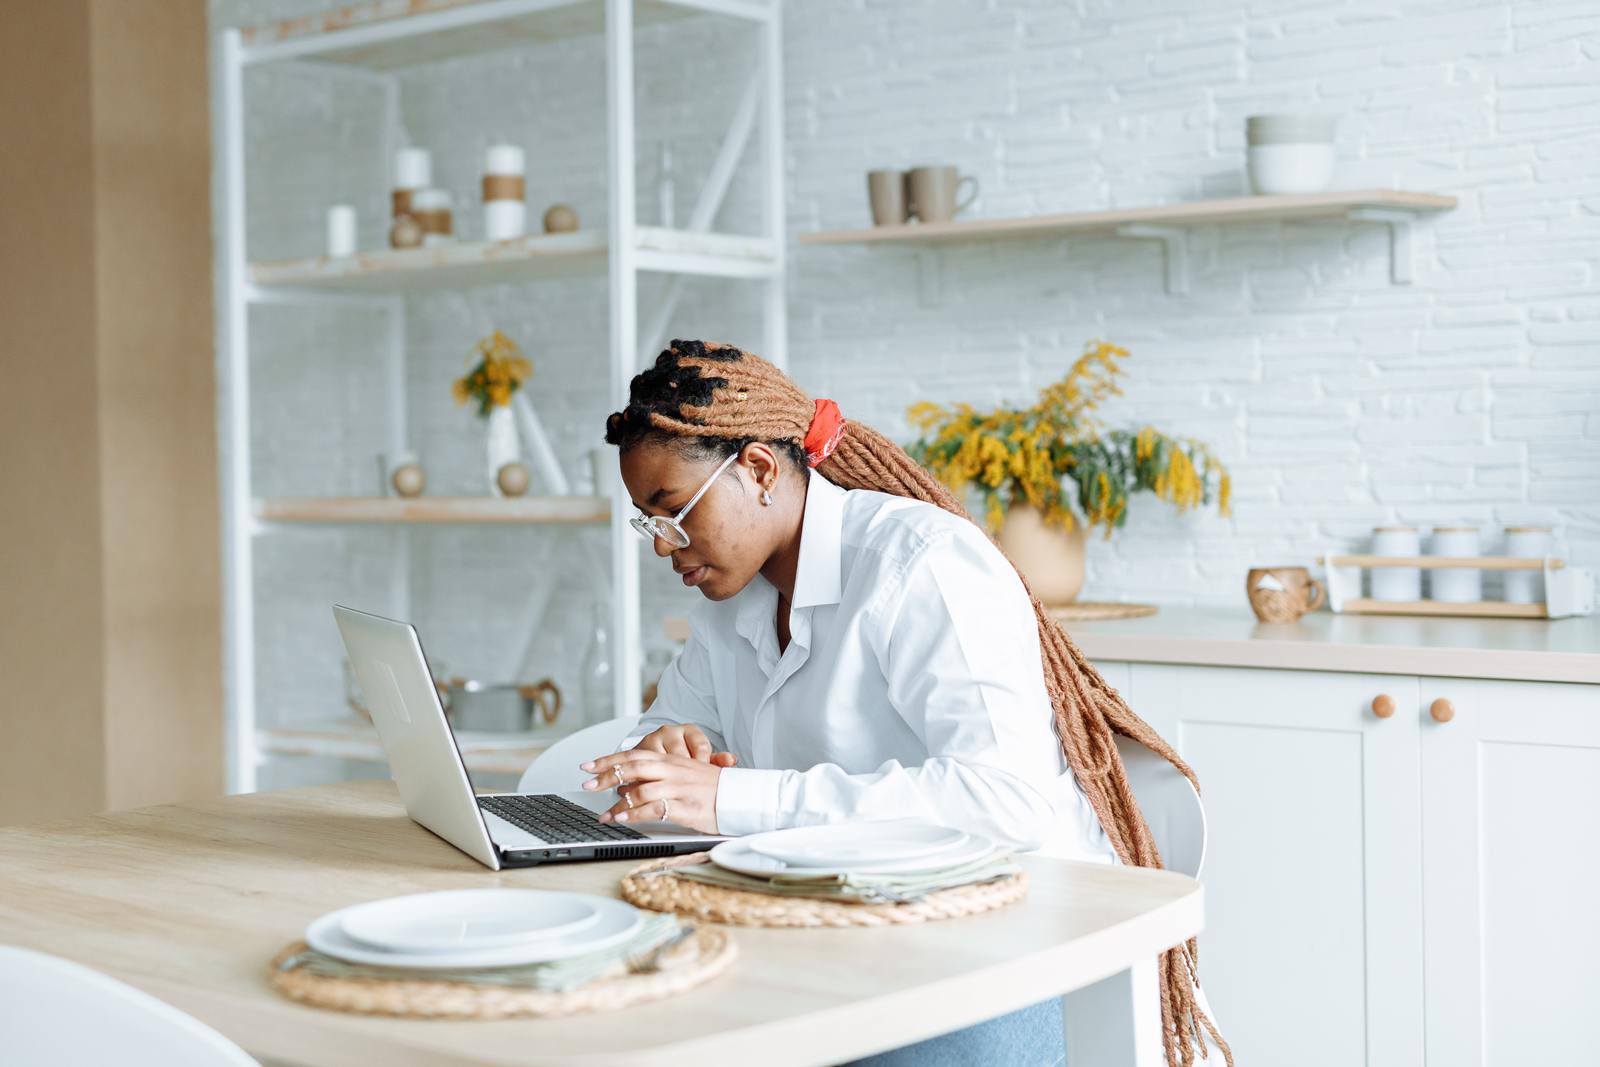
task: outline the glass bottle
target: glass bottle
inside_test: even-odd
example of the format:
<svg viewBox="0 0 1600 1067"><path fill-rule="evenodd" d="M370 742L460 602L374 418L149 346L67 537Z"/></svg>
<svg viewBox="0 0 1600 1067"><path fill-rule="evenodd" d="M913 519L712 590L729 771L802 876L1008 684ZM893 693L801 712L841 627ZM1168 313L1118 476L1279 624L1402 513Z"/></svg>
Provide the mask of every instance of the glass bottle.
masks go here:
<svg viewBox="0 0 1600 1067"><path fill-rule="evenodd" d="M588 643L582 661L580 681L580 694L583 704L582 716L585 724L594 724L613 718L615 714L613 675L613 647L610 634L609 605L597 600L593 605Z"/></svg>

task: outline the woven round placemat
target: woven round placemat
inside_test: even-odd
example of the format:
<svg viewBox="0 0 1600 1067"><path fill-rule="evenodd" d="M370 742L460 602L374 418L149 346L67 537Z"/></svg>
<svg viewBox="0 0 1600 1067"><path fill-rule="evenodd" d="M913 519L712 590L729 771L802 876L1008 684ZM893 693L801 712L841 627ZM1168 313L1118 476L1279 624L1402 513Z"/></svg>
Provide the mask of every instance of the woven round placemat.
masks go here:
<svg viewBox="0 0 1600 1067"><path fill-rule="evenodd" d="M1136 603L1104 602L1090 602L1086 601L1048 607L1052 617L1062 621L1085 620L1102 620L1143 617L1156 614L1158 609L1156 605Z"/></svg>
<svg viewBox="0 0 1600 1067"><path fill-rule="evenodd" d="M485 1020L524 1017L556 1017L614 1010L675 995L705 982L727 970L737 957L737 947L727 931L699 927L694 935L663 953L658 970L598 979L573 990L557 991L474 985L462 982L322 977L295 970L279 971L279 962L308 947L297 941L278 954L269 967L270 983L287 997L312 1006L346 1012L416 1018Z"/></svg>
<svg viewBox="0 0 1600 1067"><path fill-rule="evenodd" d="M650 861L629 872L621 882L621 896L636 906L722 924L767 927L879 927L927 922L982 913L1014 903L1027 893L1027 876L1020 872L999 881L939 891L908 904L869 905L763 893L712 885L676 877L671 868L709 862L702 853Z"/></svg>

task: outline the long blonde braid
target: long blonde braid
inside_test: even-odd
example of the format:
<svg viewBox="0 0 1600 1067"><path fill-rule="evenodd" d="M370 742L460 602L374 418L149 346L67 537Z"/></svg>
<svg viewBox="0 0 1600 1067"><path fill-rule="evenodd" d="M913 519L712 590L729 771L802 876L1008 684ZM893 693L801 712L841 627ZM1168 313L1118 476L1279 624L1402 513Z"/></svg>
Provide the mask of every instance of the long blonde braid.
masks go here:
<svg viewBox="0 0 1600 1067"><path fill-rule="evenodd" d="M793 455L805 437L814 413L814 402L783 372L762 358L727 345L675 340L650 369L633 379L628 409L608 419L607 441L624 445L645 435L701 438L730 449L751 440L783 445ZM1157 868L1163 865L1149 829L1132 794L1115 741L1116 733L1132 738L1164 757L1199 788L1194 772L1169 744L1141 719L1105 681L1021 578L1033 607L1040 638L1044 673L1061 748L1118 856L1125 864ZM924 501L971 520L961 501L895 443L862 423L850 419L834 451L815 468L832 483L843 488L869 489ZM1196 1001L1197 945L1193 938L1163 954L1160 967L1164 1048L1169 1067L1192 1067L1196 1045L1202 1058L1210 1058L1201 1031L1210 1035L1232 1067L1232 1051Z"/></svg>

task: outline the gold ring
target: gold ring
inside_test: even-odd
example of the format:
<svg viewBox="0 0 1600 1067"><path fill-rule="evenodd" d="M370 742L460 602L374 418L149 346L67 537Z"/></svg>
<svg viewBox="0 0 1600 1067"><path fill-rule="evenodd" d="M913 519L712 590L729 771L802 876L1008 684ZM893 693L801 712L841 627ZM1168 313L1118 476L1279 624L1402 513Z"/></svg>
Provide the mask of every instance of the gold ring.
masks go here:
<svg viewBox="0 0 1600 1067"><path fill-rule="evenodd" d="M620 789L627 783L623 776L621 764L614 767L614 772L617 784L615 788Z"/></svg>
<svg viewBox="0 0 1600 1067"><path fill-rule="evenodd" d="M630 808L634 807L634 801L631 793L624 793L622 795L628 806Z"/></svg>
<svg viewBox="0 0 1600 1067"><path fill-rule="evenodd" d="M661 822L669 821L668 810L668 800L664 798L660 802L662 807Z"/></svg>

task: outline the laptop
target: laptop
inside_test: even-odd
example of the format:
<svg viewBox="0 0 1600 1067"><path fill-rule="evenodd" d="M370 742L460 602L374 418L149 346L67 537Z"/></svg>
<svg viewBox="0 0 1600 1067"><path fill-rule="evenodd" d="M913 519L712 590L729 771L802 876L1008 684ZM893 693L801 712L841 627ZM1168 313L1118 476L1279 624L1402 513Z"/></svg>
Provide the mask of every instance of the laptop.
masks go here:
<svg viewBox="0 0 1600 1067"><path fill-rule="evenodd" d="M407 811L411 819L493 870L557 862L643 858L706 850L727 838L694 832L670 823L623 825L598 823L597 816L617 802L612 790L572 793L475 795L414 626L335 604L333 613Z"/></svg>

